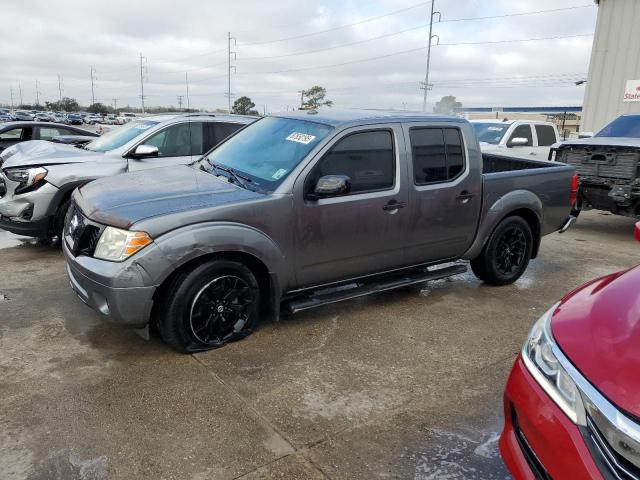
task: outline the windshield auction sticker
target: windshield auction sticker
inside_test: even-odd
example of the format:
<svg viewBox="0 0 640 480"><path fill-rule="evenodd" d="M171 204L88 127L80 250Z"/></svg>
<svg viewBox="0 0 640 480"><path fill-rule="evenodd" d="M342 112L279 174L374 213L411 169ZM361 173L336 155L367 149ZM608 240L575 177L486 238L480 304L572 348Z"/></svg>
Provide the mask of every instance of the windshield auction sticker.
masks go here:
<svg viewBox="0 0 640 480"><path fill-rule="evenodd" d="M283 175L287 173L287 170L285 169L278 169L272 176L273 179L276 180L280 179Z"/></svg>
<svg viewBox="0 0 640 480"><path fill-rule="evenodd" d="M312 135L295 132L292 132L287 138L286 136L286 140L304 144L308 144L313 141L316 137Z"/></svg>

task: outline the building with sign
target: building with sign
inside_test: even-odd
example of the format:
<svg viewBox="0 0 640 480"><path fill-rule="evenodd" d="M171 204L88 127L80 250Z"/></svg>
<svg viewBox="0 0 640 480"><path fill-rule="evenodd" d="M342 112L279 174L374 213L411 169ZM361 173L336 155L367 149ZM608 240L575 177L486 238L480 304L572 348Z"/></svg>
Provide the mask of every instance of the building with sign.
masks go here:
<svg viewBox="0 0 640 480"><path fill-rule="evenodd" d="M611 120L622 114L640 112L640 0L595 0L598 5L598 13L584 100L581 130L593 132L600 129Z"/></svg>

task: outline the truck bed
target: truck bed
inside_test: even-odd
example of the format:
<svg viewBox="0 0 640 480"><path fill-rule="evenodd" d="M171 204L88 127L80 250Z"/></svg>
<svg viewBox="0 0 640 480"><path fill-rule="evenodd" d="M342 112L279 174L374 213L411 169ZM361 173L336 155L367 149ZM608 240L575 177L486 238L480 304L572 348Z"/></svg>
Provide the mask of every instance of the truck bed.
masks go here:
<svg viewBox="0 0 640 480"><path fill-rule="evenodd" d="M545 208L531 208L535 211L543 211L545 216L541 219L541 233L544 235L558 230L567 219L567 209L570 201L569 194L571 187L571 180L574 174L574 168L563 163L546 161L520 159L518 158L492 154L483 154L483 202L481 220L492 215L491 209L498 201L506 201L506 198L520 197L524 204L538 203Z"/></svg>

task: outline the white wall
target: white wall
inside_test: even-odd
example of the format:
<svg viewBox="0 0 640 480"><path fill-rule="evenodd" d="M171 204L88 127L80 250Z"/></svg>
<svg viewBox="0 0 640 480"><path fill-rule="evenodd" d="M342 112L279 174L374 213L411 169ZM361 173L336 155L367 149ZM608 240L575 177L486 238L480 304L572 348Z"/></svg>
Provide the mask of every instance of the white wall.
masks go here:
<svg viewBox="0 0 640 480"><path fill-rule="evenodd" d="M583 108L581 131L597 131L614 118L625 113L640 112L640 102L623 102L623 96L627 80L640 79L640 0L600 0L598 15Z"/></svg>

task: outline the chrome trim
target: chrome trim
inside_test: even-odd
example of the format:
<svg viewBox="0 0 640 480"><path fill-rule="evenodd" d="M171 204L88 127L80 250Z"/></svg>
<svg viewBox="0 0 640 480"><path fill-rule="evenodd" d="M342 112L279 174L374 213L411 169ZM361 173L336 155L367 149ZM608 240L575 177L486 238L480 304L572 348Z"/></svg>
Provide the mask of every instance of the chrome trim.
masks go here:
<svg viewBox="0 0 640 480"><path fill-rule="evenodd" d="M558 347L556 342L552 350L560 364L574 381L581 393L583 403L591 419L601 433L609 447L636 467L640 468L640 424L631 419L619 410L596 389L574 366ZM633 449L634 456L629 455L629 448ZM627 446L626 450L623 445Z"/></svg>
<svg viewBox="0 0 640 480"><path fill-rule="evenodd" d="M601 455L603 460L607 465L615 477L620 480L629 480L620 476L617 471L620 471L628 477L629 477L633 480L640 480L640 477L635 474L619 463L615 455L591 418L587 416L587 422L589 429L589 435L595 446Z"/></svg>

